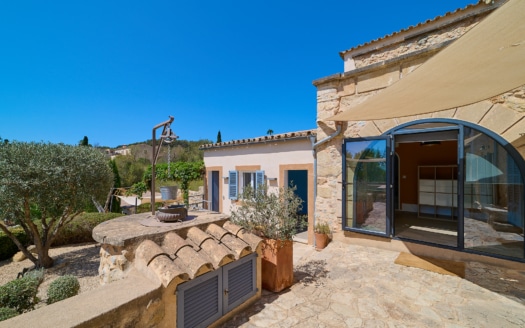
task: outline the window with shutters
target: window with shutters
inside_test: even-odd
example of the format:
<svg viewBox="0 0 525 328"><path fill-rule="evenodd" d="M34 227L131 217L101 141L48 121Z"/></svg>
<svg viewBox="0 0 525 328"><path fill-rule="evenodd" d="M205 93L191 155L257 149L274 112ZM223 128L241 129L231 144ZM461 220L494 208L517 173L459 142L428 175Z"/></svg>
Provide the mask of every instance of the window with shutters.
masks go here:
<svg viewBox="0 0 525 328"><path fill-rule="evenodd" d="M235 200L239 197L238 195L242 193L245 187L250 186L253 190L257 190L259 186L265 183L265 173L262 169L258 171L240 171L242 172L234 171L230 171L229 180L229 188L230 192L229 194L229 198Z"/></svg>
<svg viewBox="0 0 525 328"><path fill-rule="evenodd" d="M177 287L177 327L206 327L243 303L257 293L256 260L257 254L253 253L238 260L228 264L212 272L207 273Z"/></svg>
<svg viewBox="0 0 525 328"><path fill-rule="evenodd" d="M233 200L236 200L238 197L238 172L236 171L229 171L229 198Z"/></svg>

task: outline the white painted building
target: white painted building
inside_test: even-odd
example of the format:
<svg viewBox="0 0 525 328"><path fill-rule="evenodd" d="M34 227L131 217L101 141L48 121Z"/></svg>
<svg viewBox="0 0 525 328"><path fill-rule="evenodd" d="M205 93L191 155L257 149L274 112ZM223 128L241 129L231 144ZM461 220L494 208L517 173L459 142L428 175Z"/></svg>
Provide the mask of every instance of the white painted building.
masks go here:
<svg viewBox="0 0 525 328"><path fill-rule="evenodd" d="M238 195L243 191L244 186L250 185L254 187L262 182L266 182L270 191L292 184L297 187L296 194L303 199L303 212L308 215L309 229L309 240L311 244L313 233L314 193L314 159L312 149L312 140L315 140L315 130L301 131L204 145L200 148L204 150L204 162L206 167L205 188L205 197L208 208L218 212L229 214L232 206L237 202Z"/></svg>

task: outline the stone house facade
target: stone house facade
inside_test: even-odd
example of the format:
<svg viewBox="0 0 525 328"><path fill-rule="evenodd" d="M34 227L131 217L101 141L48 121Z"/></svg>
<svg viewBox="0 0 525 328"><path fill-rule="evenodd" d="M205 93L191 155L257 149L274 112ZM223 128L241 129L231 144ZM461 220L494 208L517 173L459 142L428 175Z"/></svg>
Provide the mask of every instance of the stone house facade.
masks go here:
<svg viewBox="0 0 525 328"><path fill-rule="evenodd" d="M505 3L495 0L491 5L480 2L339 53L344 62L344 72L318 79L312 82L317 89L317 138L322 139L335 133L336 137L317 148L317 176L316 219L329 221L336 236L373 235L401 240L405 232L408 240L493 256L520 260L524 260L523 235L523 173L523 164L525 156L525 87L521 86L503 94L469 105L426 114L362 121L335 121L330 117L363 103L410 74ZM452 202L446 206L442 205L438 187L441 174L450 175L451 188L447 200ZM479 168L474 179L469 177L474 161L483 161L485 174L491 169L494 173L481 179ZM375 185L359 177L363 169L376 170ZM373 160L365 160L362 153L366 151L384 152ZM357 152L351 152L359 142L369 143ZM423 183L432 183L432 190L426 191ZM360 213L361 200L364 204L364 214ZM427 196L432 198L430 203L422 199ZM375 215L376 223L358 221L371 221ZM407 219L401 217L405 214L413 216ZM409 234L408 228L418 228ZM356 154L363 157L356 161ZM514 248L510 252L505 247Z"/></svg>

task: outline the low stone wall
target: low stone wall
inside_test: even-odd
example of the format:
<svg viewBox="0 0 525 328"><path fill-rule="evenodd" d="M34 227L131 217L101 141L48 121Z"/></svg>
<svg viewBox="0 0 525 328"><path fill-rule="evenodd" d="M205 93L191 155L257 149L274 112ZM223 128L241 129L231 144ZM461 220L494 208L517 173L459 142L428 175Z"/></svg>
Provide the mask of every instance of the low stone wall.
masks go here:
<svg viewBox="0 0 525 328"><path fill-rule="evenodd" d="M212 324L217 325L227 320L254 302L261 297L261 244L259 238L230 223L224 215L199 212L190 212L191 220L184 222L163 224L145 221L150 214L142 214L118 218L104 223L96 227L93 232L94 238L101 243L99 273L102 287L1 322L0 328L25 327L86 327L132 327L136 328L157 327L177 327L177 303L178 285L255 252L259 255L256 258L256 293ZM199 266L196 270L191 270L192 265L207 257L204 253L220 256L222 250L228 252L216 261ZM202 242L195 242L195 236L202 237ZM178 258L190 252L189 258ZM176 246L183 250L175 250Z"/></svg>
<svg viewBox="0 0 525 328"><path fill-rule="evenodd" d="M107 285L102 287L44 307L4 321L0 321L0 328L27 327L48 327L59 328L80 327L84 328L99 327L161 327L165 309L162 303L162 289L160 285L152 282L141 275L132 273L128 278Z"/></svg>

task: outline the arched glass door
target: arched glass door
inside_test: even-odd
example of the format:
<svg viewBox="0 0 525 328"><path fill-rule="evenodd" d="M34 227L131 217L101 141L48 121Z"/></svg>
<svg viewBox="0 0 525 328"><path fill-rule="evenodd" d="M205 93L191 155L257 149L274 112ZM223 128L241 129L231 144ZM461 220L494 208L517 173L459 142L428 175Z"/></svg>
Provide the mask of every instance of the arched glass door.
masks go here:
<svg viewBox="0 0 525 328"><path fill-rule="evenodd" d="M515 156L495 138L487 133L473 127L464 127L464 150L463 154L464 168L464 190L463 194L464 210L464 248L469 250L514 258L524 259L524 205L525 201L523 175Z"/></svg>
<svg viewBox="0 0 525 328"><path fill-rule="evenodd" d="M429 119L404 124L393 129L381 137L345 139L343 150L343 229L352 231L382 235L448 247L499 257L521 260L525 259L524 227L525 223L525 193L524 186L525 160L512 146L497 134L471 123L449 119ZM394 155L399 159L394 168L392 159ZM398 205L393 207L394 196Z"/></svg>

